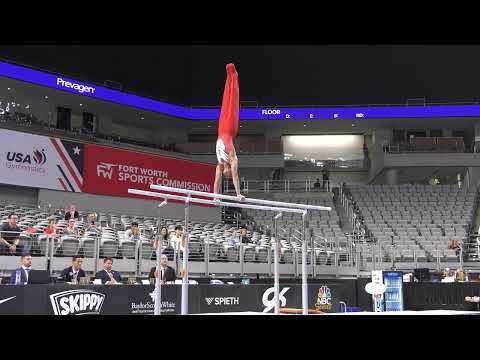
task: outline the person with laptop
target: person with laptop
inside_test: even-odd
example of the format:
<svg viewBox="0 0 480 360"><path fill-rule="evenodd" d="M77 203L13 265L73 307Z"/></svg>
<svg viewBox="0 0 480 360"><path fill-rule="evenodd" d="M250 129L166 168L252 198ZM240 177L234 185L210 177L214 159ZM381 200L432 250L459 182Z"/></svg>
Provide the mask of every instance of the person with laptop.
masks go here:
<svg viewBox="0 0 480 360"><path fill-rule="evenodd" d="M65 268L62 272L60 276L60 278L64 279L67 282L71 283L76 284L80 283L80 279L86 277L86 275L84 271L81 267L83 261L82 257L78 255L74 255L72 258L72 266Z"/></svg>
<svg viewBox="0 0 480 360"><path fill-rule="evenodd" d="M23 285L28 284L29 276L29 274L31 270L32 262L32 258L31 254L27 253L26 253L21 256L21 267L17 268L11 275L10 280L10 284Z"/></svg>
<svg viewBox="0 0 480 360"><path fill-rule="evenodd" d="M96 273L95 278L101 280L102 284L121 284L122 280L120 273L116 271L112 270L113 263L113 259L111 258L104 258L104 270L102 270Z"/></svg>

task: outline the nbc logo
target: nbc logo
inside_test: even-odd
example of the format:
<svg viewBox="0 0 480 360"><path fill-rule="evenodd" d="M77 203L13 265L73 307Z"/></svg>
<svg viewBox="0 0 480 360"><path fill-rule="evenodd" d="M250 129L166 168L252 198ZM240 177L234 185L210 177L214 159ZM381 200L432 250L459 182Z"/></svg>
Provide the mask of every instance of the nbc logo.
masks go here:
<svg viewBox="0 0 480 360"><path fill-rule="evenodd" d="M332 307L332 294L330 289L326 286L323 286L319 288L317 300L316 304L316 308L319 310L330 310Z"/></svg>

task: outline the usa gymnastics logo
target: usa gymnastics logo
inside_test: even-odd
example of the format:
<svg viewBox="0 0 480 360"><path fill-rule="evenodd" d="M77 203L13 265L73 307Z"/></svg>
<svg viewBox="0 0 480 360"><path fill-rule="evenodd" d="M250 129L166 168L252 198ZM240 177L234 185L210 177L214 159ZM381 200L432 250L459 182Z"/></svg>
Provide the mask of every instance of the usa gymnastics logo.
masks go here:
<svg viewBox="0 0 480 360"><path fill-rule="evenodd" d="M332 306L332 294L330 289L326 286L323 286L319 288L316 305L315 305L317 310L331 310Z"/></svg>
<svg viewBox="0 0 480 360"><path fill-rule="evenodd" d="M32 164L32 159L35 164L39 165L43 165L46 163L47 159L44 148L40 150L36 149L35 149L32 154L27 153L15 152L8 152L7 155L7 161L11 162L22 163L26 163L30 165Z"/></svg>

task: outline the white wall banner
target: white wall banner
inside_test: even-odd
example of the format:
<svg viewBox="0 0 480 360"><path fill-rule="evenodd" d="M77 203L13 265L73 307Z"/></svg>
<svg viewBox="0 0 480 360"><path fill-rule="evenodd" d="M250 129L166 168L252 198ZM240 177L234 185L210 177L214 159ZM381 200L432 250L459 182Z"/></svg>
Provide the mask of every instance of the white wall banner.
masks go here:
<svg viewBox="0 0 480 360"><path fill-rule="evenodd" d="M81 192L83 185L83 160L84 148L83 144L44 136L30 134L8 130L0 129L0 183L73 192Z"/></svg>

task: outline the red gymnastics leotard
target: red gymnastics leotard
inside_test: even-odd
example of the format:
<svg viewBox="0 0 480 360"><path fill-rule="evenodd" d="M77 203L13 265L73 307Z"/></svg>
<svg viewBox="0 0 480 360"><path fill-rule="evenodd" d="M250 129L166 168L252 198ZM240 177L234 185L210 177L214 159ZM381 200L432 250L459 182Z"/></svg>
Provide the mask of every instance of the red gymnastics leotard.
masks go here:
<svg viewBox="0 0 480 360"><path fill-rule="evenodd" d="M227 77L224 92L219 122L218 137L216 148L217 158L219 163L230 162L229 153L234 150L233 141L238 132L239 122L239 95L238 74L236 71L234 64L227 64L226 69L227 73Z"/></svg>

